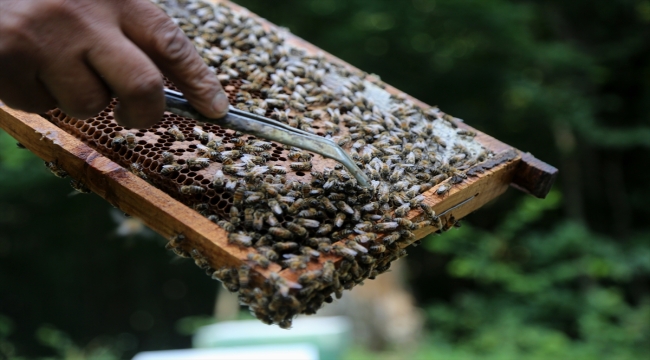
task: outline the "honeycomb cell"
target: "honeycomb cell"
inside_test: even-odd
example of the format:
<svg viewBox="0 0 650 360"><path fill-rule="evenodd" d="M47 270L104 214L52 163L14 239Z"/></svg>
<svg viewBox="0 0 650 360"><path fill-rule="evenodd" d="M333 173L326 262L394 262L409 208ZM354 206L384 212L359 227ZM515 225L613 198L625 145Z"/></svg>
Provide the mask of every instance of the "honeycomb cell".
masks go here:
<svg viewBox="0 0 650 360"><path fill-rule="evenodd" d="M180 175L174 179L175 181L179 183L182 183L188 178L184 175Z"/></svg>
<svg viewBox="0 0 650 360"><path fill-rule="evenodd" d="M221 210L224 210L229 204L229 202L224 200L222 200L217 203L217 208Z"/></svg>

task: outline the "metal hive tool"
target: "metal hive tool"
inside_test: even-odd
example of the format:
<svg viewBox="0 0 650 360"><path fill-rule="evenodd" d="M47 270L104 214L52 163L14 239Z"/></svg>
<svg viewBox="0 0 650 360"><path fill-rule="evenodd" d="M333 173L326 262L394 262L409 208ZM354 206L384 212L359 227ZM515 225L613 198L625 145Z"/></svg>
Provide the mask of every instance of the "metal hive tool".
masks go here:
<svg viewBox="0 0 650 360"><path fill-rule="evenodd" d="M189 257L231 291L238 291L240 299L260 320L287 328L296 314L310 314L359 283L387 271L392 261L406 255L404 248L431 232L448 230L459 219L505 191L510 182L542 198L554 180L555 170L531 157L476 131L436 108L428 107L301 41L233 4L201 1L159 1L162 6L186 32L208 64L218 72L233 107L273 118L312 134L338 141L371 180L372 192L360 187L336 161L210 124L168 113L153 127L139 130L123 128L113 120L115 101L94 119L74 119L55 109L46 115L55 126L2 107L0 124L40 157L58 165L110 202L145 221L157 231L172 238L167 246L181 256ZM293 102L305 88L329 90L321 102L275 104L260 108L275 88ZM262 81L256 81L254 74L243 71L253 66L267 73ZM249 32L264 50L251 44L251 36L243 40L229 39ZM303 74L287 81L277 74ZM417 144L426 148L418 155ZM168 80L165 87L177 90ZM376 143L381 155L371 148ZM228 235L211 221L229 231Z"/></svg>
<svg viewBox="0 0 650 360"><path fill-rule="evenodd" d="M362 187L371 188L370 180L356 165L350 157L334 142L311 133L296 129L282 123L254 114L240 110L231 107L229 113L222 119L211 119L203 116L191 106L181 93L165 88L166 106L166 111L198 121L215 124L228 129L238 131L283 144L314 152L337 161L344 165Z"/></svg>

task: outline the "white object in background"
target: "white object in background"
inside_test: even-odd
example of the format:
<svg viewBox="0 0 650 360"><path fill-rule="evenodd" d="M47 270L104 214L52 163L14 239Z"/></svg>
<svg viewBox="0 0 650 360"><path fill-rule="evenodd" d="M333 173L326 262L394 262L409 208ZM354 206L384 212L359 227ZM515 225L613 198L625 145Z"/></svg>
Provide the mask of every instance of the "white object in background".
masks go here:
<svg viewBox="0 0 650 360"><path fill-rule="evenodd" d="M257 320L234 321L222 322L200 328L194 336L192 345L196 348L226 348L236 346L283 344L302 344L306 343L315 345L319 351L319 355L321 360L338 359L344 354L350 342L352 325L348 318L343 316L335 316L331 317L300 317L294 320L292 328L288 330L282 329L274 325L266 325Z"/></svg>
<svg viewBox="0 0 650 360"><path fill-rule="evenodd" d="M237 347L214 349L195 349L143 352L136 355L132 360L319 360L318 350L315 346L308 344L295 344L291 345L268 345Z"/></svg>

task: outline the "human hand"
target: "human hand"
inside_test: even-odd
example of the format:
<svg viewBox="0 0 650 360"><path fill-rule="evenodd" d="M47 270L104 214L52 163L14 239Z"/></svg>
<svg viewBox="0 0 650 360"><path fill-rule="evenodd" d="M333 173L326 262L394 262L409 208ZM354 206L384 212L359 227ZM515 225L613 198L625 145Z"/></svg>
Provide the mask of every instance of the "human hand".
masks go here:
<svg viewBox="0 0 650 360"><path fill-rule="evenodd" d="M228 100L217 77L205 64L189 40L165 13L148 0L0 0L0 99L11 107L31 112L42 112L58 107L71 116L85 118L95 115L107 106L113 93L120 101L115 117L125 126L139 128L151 126L160 120L164 109L163 81L161 71L179 88L194 107L205 116L215 119L224 116L228 109Z"/></svg>

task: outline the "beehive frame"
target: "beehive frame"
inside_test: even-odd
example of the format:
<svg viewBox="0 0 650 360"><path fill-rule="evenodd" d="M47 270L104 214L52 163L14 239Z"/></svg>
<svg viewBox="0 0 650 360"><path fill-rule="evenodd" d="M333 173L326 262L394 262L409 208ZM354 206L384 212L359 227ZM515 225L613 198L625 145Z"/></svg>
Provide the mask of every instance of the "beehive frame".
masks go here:
<svg viewBox="0 0 650 360"><path fill-rule="evenodd" d="M28 114L1 106L0 111L0 125L11 135L45 161L54 161L67 171L73 178L81 181L90 189L120 209L143 220L146 224L164 236L169 237L181 233L189 240L182 245L186 251L197 249L205 256L213 269L225 266L237 267L246 262L247 251L228 243L227 234L224 230L194 211L188 211L188 207L134 175L126 169L100 154L84 143L38 115ZM493 159L501 159L484 168L482 173L477 173L455 186L444 196L436 195L434 188L424 194L426 203L432 206L437 213L444 213L443 224L447 224L450 219L460 219L503 193L510 184L539 197L543 197L549 189L556 175L556 170L527 154L523 154L515 149L485 134L477 132L476 141L496 155ZM278 273L291 284L295 284L301 272L282 270L278 264L271 264L267 269L255 268L252 274L252 282L261 283L273 273ZM290 34L286 41L290 44L314 53L322 51ZM437 229L433 227L427 227L415 231L415 238L399 243L403 248ZM341 261L337 256L327 255L320 258L318 262L310 262L306 271L317 269L327 260ZM409 213L409 220L420 220L423 216L419 210ZM328 54L324 54L331 62L345 63ZM387 85L386 90L394 95L402 93ZM248 11L227 2L229 7L242 12ZM458 123L459 128L476 131L463 123ZM258 18L268 28L275 26ZM426 104L412 99L417 104L426 109Z"/></svg>

